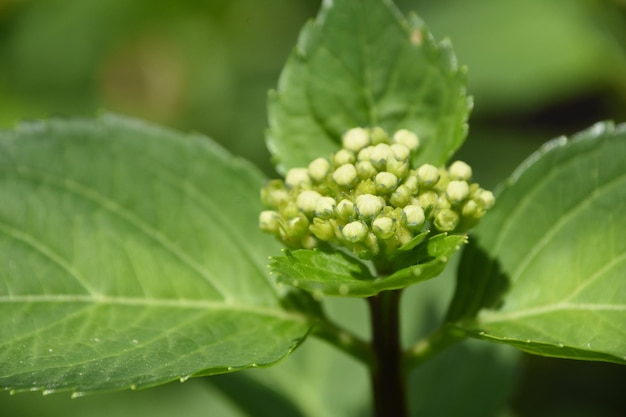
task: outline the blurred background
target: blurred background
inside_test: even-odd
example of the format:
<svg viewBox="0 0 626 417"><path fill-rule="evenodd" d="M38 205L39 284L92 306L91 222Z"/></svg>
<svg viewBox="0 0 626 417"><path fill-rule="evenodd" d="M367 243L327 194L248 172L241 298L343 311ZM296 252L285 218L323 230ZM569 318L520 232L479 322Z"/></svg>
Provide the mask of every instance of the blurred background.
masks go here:
<svg viewBox="0 0 626 417"><path fill-rule="evenodd" d="M184 131L202 132L261 167L269 175L274 175L264 143L266 123L266 92L275 86L281 69L294 44L301 26L319 10L320 0L189 0L167 1L143 0L0 0L0 129L10 128L21 120L57 116L93 116L104 110L141 118ZM626 0L398 0L401 10L418 12L438 39L451 38L460 64L469 66L469 91L475 102L469 137L458 155L472 164L478 182L492 188L543 142L562 134L572 134L600 120L626 121ZM622 392L626 382L626 369L612 364L582 363L524 356L511 416L580 416L609 417L626 415L626 400ZM5 404L25 403L0 393L0 415ZM25 409L8 415L31 415Z"/></svg>

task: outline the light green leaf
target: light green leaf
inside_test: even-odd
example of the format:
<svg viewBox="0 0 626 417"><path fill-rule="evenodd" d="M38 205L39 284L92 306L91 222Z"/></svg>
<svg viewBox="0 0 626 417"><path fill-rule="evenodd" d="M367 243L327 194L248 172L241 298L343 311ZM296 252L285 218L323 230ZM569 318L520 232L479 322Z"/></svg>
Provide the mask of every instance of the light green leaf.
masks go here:
<svg viewBox="0 0 626 417"><path fill-rule="evenodd" d="M261 209L257 195L264 178L250 165L229 155L204 136L185 136L112 115L96 120L54 121L24 124L14 132L0 132L0 387L12 390L72 390L79 394L91 391L150 386L193 375L221 373L242 368L272 364L287 355L299 344L309 327L303 317L285 311L265 266L267 254L278 249L272 238L257 231L256 216Z"/></svg>
<svg viewBox="0 0 626 417"><path fill-rule="evenodd" d="M403 128L416 132L421 139L422 151L416 155L416 162L444 163L461 144L466 134L466 123L471 103L465 92L465 72L457 68L456 59L448 42L437 44L419 19L413 16L407 21L389 0L327 1L323 2L322 8L316 20L308 23L302 31L297 47L289 59L279 81L278 89L269 96L269 120L268 145L279 168L283 171L291 167L304 166L317 157L327 155L338 148L342 134L350 128L358 126L379 126L390 132Z"/></svg>
<svg viewBox="0 0 626 417"><path fill-rule="evenodd" d="M513 175L497 198L496 206L482 221L463 256L459 271L458 286L448 317L475 336L514 345L525 351L547 356L626 363L626 241L621 234L626 228L626 169L624 165L626 154L626 124L614 128L610 123L599 124L568 141L563 138L550 142L523 164Z"/></svg>
<svg viewBox="0 0 626 417"><path fill-rule="evenodd" d="M271 269L277 276L279 282L301 288L312 293L316 296L328 295L356 297L368 297L383 291L404 288L410 285L436 277L442 272L451 256L456 252L465 241L465 235L446 236L441 234L431 238L423 245L410 252L403 252L402 259L397 261L404 266L389 276L375 277L370 271L369 266L358 259L341 251L305 250L285 251L286 256L272 257Z"/></svg>

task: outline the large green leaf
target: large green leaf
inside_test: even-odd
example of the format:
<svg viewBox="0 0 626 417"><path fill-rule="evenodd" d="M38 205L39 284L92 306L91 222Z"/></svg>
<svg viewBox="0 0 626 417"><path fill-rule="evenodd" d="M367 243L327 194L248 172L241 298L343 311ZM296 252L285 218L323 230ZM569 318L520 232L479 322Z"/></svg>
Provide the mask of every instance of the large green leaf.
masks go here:
<svg viewBox="0 0 626 417"><path fill-rule="evenodd" d="M406 254L406 258L402 262L410 265L399 270L388 276L375 277L370 271L370 267L355 257L336 250L326 252L318 249L308 250L285 251L287 255L279 257L272 257L273 261L270 265L272 272L276 274L279 282L301 288L312 293L316 296L328 295L358 297L369 297L386 290L401 289L413 284L433 278L442 272L451 256L459 249L466 239L465 235L450 235L440 234L429 239L427 243Z"/></svg>
<svg viewBox="0 0 626 417"><path fill-rule="evenodd" d="M465 251L459 270L458 287L448 317L475 336L514 345L528 352L549 356L626 363L626 241L621 234L626 228L626 124L615 128L609 123L597 125L569 141L563 138L548 143L516 171L498 197L496 206L480 224Z"/></svg>
<svg viewBox="0 0 626 417"><path fill-rule="evenodd" d="M342 133L355 126L379 126L390 132L403 128L416 132L422 140L422 151L416 157L418 161L440 164L444 163L464 140L470 101L465 94L465 73L459 69L449 43L436 44L419 19L412 17L408 21L398 12L390 0L328 1L323 2L322 8L316 20L308 23L302 31L297 47L289 59L280 79L277 92L270 92L268 145L280 169L284 170L296 166L305 166L313 159L330 153L338 147Z"/></svg>
<svg viewBox="0 0 626 417"><path fill-rule="evenodd" d="M264 178L250 165L232 157L204 136L184 136L111 115L97 120L54 121L24 124L13 132L0 132L0 387L13 390L73 390L79 392L149 386L196 374L221 373L247 367L273 364L293 350L307 333L308 325L302 317L285 311L265 267L267 254L279 250L272 238L257 231L256 216L261 209L257 195Z"/></svg>

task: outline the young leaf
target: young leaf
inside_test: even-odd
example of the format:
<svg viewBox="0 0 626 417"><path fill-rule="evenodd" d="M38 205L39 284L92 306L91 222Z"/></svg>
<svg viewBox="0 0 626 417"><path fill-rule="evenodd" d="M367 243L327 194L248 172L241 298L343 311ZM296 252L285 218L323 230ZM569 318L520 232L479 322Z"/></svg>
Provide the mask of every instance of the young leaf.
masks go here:
<svg viewBox="0 0 626 417"><path fill-rule="evenodd" d="M279 282L298 287L317 295L325 295L359 297L367 297L375 295L381 291L404 288L410 285L433 278L440 274L449 259L460 247L465 241L465 235L458 235L446 236L442 234L430 239L423 249L424 253L406 252L405 258L411 255L415 258L410 266L407 259L402 259L407 266L388 276L374 277L367 266L356 258L340 251L329 252L317 249L307 250L286 251L286 256L274 257L270 266L273 273L277 274ZM416 263L420 255L422 259L420 263Z"/></svg>
<svg viewBox="0 0 626 417"><path fill-rule="evenodd" d="M184 136L113 115L96 120L53 121L23 124L14 132L0 132L0 387L13 390L72 390L77 393L149 386L197 374L206 375L274 363L290 353L300 342L310 327L301 316L285 311L266 271L266 253L278 249L272 238L257 231L256 217L261 209L257 195L264 178L251 165L232 157L204 136Z"/></svg>
<svg viewBox="0 0 626 417"><path fill-rule="evenodd" d="M448 317L475 336L514 345L525 351L547 356L626 363L626 241L620 233L626 229L626 171L623 160L626 155L626 124L615 127L605 122L579 134L573 140L560 139L550 142L534 155L515 172L498 197L496 206L482 221L463 256L459 270L458 287Z"/></svg>
<svg viewBox="0 0 626 417"><path fill-rule="evenodd" d="M279 81L278 90L269 94L269 129L267 137L268 145L279 168L284 171L291 167L304 166L317 157L327 155L338 148L342 134L349 129L358 126L379 126L389 132L408 128L420 137L422 150L416 157L416 162L443 164L461 144L466 134L466 124L471 102L465 94L465 72L457 68L456 59L448 42L437 44L419 19L413 16L407 21L389 0L332 1L326 0L316 20L308 23L301 33L297 47L287 62Z"/></svg>

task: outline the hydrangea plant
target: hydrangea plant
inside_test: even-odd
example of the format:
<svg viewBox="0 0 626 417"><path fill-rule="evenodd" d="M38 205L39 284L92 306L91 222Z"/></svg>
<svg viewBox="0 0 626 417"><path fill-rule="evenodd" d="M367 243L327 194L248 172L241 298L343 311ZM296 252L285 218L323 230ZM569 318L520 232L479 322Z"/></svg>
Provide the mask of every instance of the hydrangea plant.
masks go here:
<svg viewBox="0 0 626 417"><path fill-rule="evenodd" d="M273 365L285 382L243 372L233 391L227 378L214 377L220 389L243 404L248 387L269 387L278 401L252 408L251 414L272 415L285 412L284 403L295 403L292 415L335 415L363 411L371 401L374 416L418 415L428 401L409 380L415 368L426 369L434 356L467 338L514 346L531 354L626 364L626 244L618 232L626 226L626 172L620 158L626 155L626 126L603 122L573 137L553 140L534 153L493 193L472 182L472 167L452 157L465 138L471 101L465 91L465 70L458 67L449 42L436 42L417 16L404 17L388 0L325 1L317 18L306 25L274 91L269 94L268 145L282 179L267 180L253 165L235 157L204 136L182 134L108 113L94 120L58 119L26 123L0 134L0 386L10 391L70 392L74 398L97 392L145 388L173 381ZM293 390L293 375L304 381L321 357L296 356L317 338L359 361L371 375L372 400L358 398L345 407L313 406ZM436 279L460 251L456 290L444 319L432 333L406 343L402 332L400 298L410 289ZM371 337L366 338L329 315L328 299L364 298L370 312ZM492 415L509 392L505 390L491 400L471 406L467 415ZM428 382L429 389L454 396L450 373ZM340 387L348 392L360 383L353 379ZM445 407L438 408L439 415L451 415ZM416 310L426 316L428 303Z"/></svg>

